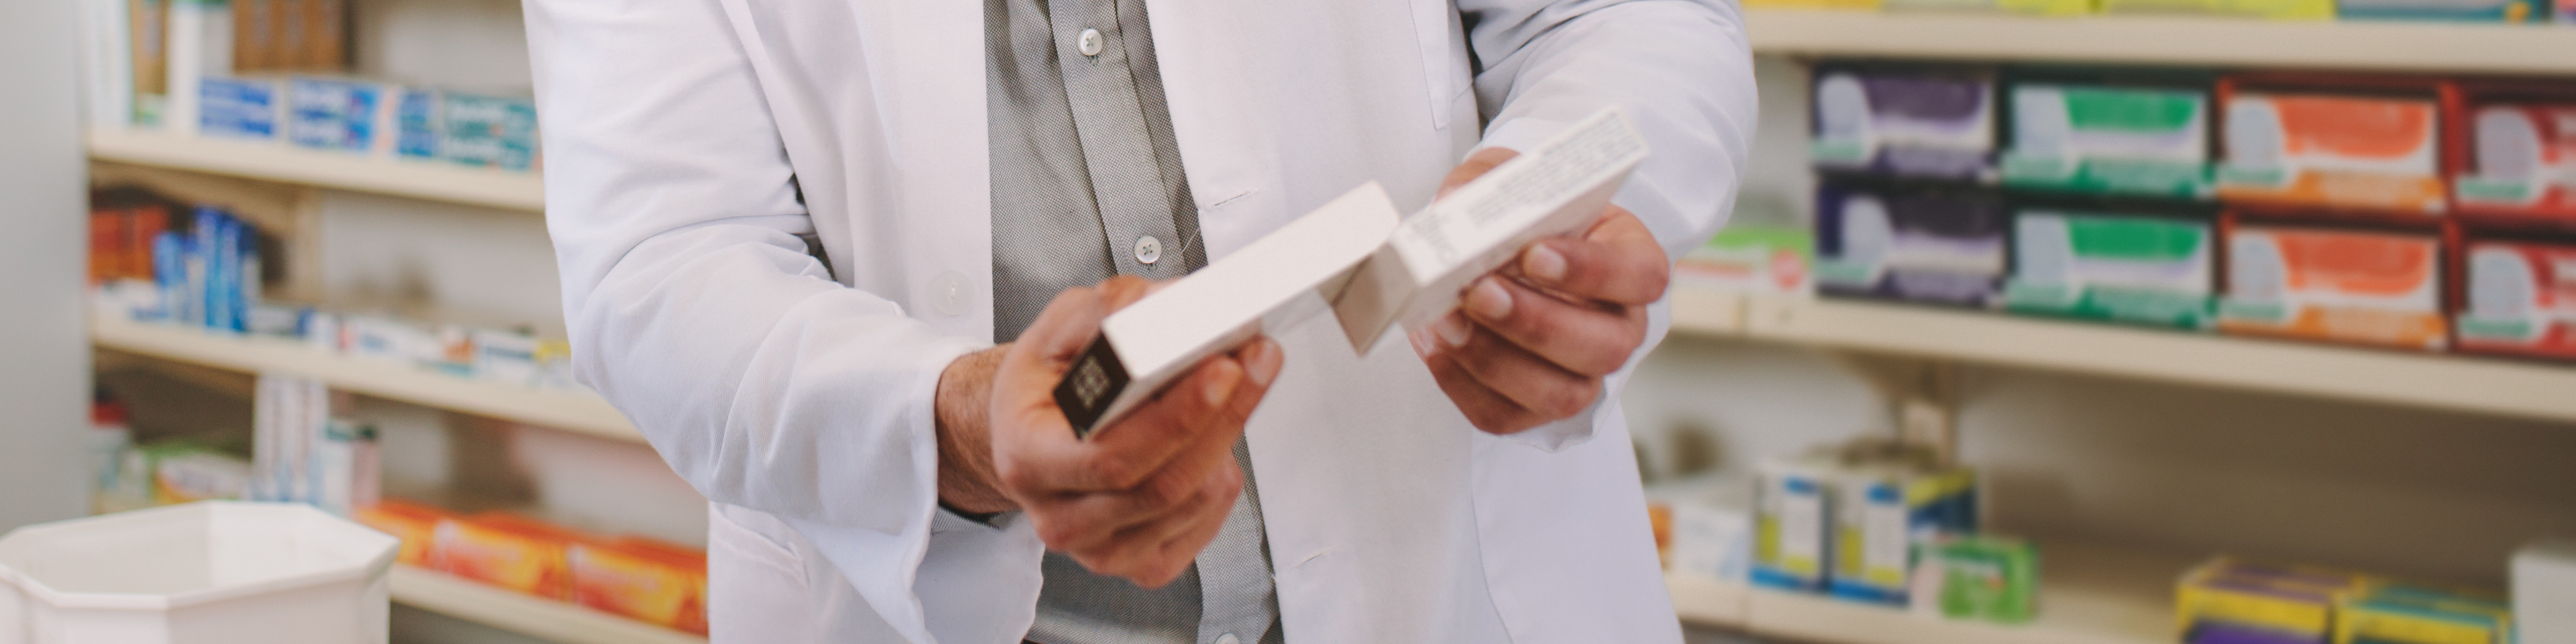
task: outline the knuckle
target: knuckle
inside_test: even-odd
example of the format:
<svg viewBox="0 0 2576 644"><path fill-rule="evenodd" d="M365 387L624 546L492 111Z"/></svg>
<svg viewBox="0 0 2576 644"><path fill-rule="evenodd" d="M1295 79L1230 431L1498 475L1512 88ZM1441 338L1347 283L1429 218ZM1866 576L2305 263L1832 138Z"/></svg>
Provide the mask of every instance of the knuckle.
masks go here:
<svg viewBox="0 0 2576 644"><path fill-rule="evenodd" d="M1182 503L1188 500L1195 494L1196 488L1178 476L1161 476L1149 481L1137 490L1136 497L1141 504L1155 508L1168 508Z"/></svg>
<svg viewBox="0 0 2576 644"><path fill-rule="evenodd" d="M1099 453L1085 464L1085 474L1105 488L1112 489L1126 489L1134 487L1142 482L1142 474L1129 457L1115 453Z"/></svg>
<svg viewBox="0 0 2576 644"><path fill-rule="evenodd" d="M1551 402L1550 415L1557 419L1569 417L1581 412L1595 401L1600 393L1601 383L1597 380L1588 379L1569 387L1561 388Z"/></svg>

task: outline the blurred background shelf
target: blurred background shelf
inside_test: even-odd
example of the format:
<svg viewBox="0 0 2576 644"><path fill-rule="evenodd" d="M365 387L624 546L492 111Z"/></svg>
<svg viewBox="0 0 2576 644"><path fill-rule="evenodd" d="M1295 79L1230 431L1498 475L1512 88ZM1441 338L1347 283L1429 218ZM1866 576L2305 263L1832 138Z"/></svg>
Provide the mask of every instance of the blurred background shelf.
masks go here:
<svg viewBox="0 0 2576 644"><path fill-rule="evenodd" d="M237 371L292 373L320 379L334 388L365 395L640 443L642 438L627 419L608 403L594 394L513 386L442 374L407 366L329 354L286 339L217 336L191 328L147 324L101 317L92 321L91 334L96 345L109 349Z"/></svg>
<svg viewBox="0 0 2576 644"><path fill-rule="evenodd" d="M2173 585L2193 559L2162 554L2073 542L2049 542L2042 547L2042 580L2038 619L2021 625L1955 620L1893 608L1862 604L1819 595L1752 588L1740 582L1722 582L1698 575L1668 574L1667 581L1681 619L1694 624L1743 630L1759 636L1825 644L2166 644L2175 640L2171 595Z"/></svg>
<svg viewBox="0 0 2576 644"><path fill-rule="evenodd" d="M397 565L389 574L392 598L395 602L507 630L568 644L706 644L708 639L567 603L542 599L487 586L432 571Z"/></svg>
<svg viewBox="0 0 2576 644"><path fill-rule="evenodd" d="M2013 15L1758 9L1745 11L1751 46L1757 53L2021 61L2112 62L2237 67L2276 67L2540 74L2576 74L2576 31L2563 26L2371 21L2279 21L2214 17L2142 16L2033 17Z"/></svg>
<svg viewBox="0 0 2576 644"><path fill-rule="evenodd" d="M389 160L301 148L279 143L249 142L128 130L92 129L87 136L92 159L297 184L533 212L543 210L543 184L539 174L464 167L441 162Z"/></svg>
<svg viewBox="0 0 2576 644"><path fill-rule="evenodd" d="M1820 299L1699 293L1675 296L1674 329L1680 332L1964 361L2560 421L2576 421L2576 368L2480 357L2416 353L2279 340L2193 333L1920 306Z"/></svg>

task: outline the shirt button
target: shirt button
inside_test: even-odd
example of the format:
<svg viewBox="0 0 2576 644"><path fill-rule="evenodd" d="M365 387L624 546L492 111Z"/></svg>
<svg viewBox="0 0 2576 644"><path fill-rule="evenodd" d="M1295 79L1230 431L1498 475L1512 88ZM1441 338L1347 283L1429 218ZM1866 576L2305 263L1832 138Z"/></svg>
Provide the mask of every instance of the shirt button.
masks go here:
<svg viewBox="0 0 2576 644"><path fill-rule="evenodd" d="M954 270L940 272L931 281L930 286L933 309L944 315L953 316L964 314L968 307L967 277L964 273Z"/></svg>
<svg viewBox="0 0 2576 644"><path fill-rule="evenodd" d="M1086 57L1099 55L1103 48L1103 35L1096 29L1085 28L1079 35L1077 42L1078 51Z"/></svg>
<svg viewBox="0 0 2576 644"><path fill-rule="evenodd" d="M1239 644L1239 639L1232 633L1224 633L1215 640L1215 644Z"/></svg>
<svg viewBox="0 0 2576 644"><path fill-rule="evenodd" d="M1134 243L1133 254L1136 261L1142 264L1149 265L1155 264L1159 259L1162 252L1162 244L1158 238L1148 235L1140 238Z"/></svg>

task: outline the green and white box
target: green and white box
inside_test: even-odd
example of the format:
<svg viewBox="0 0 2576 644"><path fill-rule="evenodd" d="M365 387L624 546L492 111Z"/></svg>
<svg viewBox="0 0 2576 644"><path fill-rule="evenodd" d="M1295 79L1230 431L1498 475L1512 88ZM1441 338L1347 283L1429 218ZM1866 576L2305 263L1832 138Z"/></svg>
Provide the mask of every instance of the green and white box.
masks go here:
<svg viewBox="0 0 2576 644"><path fill-rule="evenodd" d="M2013 311L2199 330L2213 325L2215 257L2211 219L2197 217L2131 214L2039 207L2015 212L2012 273L2004 288L2005 307Z"/></svg>
<svg viewBox="0 0 2576 644"><path fill-rule="evenodd" d="M2021 82L2008 86L2010 144L1999 160L2001 178L2007 185L2095 193L2111 193L2205 199L2212 194L2210 163L2210 93L2203 88L2038 82Z"/></svg>

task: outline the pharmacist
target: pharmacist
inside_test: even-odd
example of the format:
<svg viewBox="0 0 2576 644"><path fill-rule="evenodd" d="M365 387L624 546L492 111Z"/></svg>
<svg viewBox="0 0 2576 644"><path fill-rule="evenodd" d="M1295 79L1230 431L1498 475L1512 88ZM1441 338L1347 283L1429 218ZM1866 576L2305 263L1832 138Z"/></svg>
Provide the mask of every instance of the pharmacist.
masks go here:
<svg viewBox="0 0 2576 644"><path fill-rule="evenodd" d="M1713 234L1731 206L1756 111L1740 11L1725 0L534 0L525 3L544 138L547 204L579 376L629 415L676 472L711 500L709 615L717 642L1198 642L1678 642L1678 626L1660 579L1617 392L1628 366L1663 334L1669 260ZM1174 280L1368 180L1382 182L1405 211L1605 105L1624 106L1654 150L1584 237L1544 241L1468 291L1459 314L1356 355L1326 315L1211 359L1142 411L1077 442L1047 392L1108 311L1141 295L1146 280Z"/></svg>

